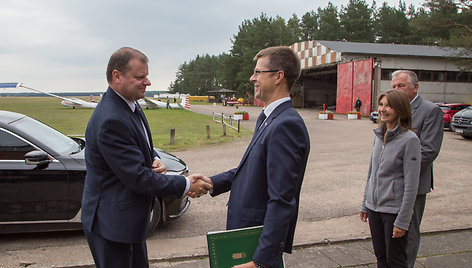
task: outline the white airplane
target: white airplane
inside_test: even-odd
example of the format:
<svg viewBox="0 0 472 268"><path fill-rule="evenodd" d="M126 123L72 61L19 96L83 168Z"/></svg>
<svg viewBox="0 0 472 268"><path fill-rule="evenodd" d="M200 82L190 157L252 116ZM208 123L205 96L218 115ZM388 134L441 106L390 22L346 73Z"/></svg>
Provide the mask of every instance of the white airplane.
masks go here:
<svg viewBox="0 0 472 268"><path fill-rule="evenodd" d="M98 103L94 101L92 97L90 102L77 98L67 98L54 94L40 90L25 86L21 83L14 82L16 83L0 83L0 88L15 88L22 87L34 91L48 95L57 98L62 99L61 105L74 108L95 108ZM167 108L167 103L147 98L143 98L138 101L142 108L146 109ZM186 97L181 97L181 103L170 103L169 107L173 109L190 109L189 99L185 96Z"/></svg>
<svg viewBox="0 0 472 268"><path fill-rule="evenodd" d="M139 105L144 109L167 108L167 103L165 102L160 101L148 98L143 98L138 101ZM190 109L190 105L189 100L187 96L181 96L181 102L179 103L169 103L169 108L174 109Z"/></svg>

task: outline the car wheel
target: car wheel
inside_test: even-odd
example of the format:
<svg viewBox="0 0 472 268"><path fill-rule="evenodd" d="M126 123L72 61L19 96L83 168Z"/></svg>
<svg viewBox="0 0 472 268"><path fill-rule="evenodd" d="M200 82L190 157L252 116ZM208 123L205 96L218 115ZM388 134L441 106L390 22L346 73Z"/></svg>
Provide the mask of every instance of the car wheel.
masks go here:
<svg viewBox="0 0 472 268"><path fill-rule="evenodd" d="M156 197L154 201L154 205L151 212L150 219L149 234L150 234L154 231L161 221L162 215L162 210L161 201Z"/></svg>

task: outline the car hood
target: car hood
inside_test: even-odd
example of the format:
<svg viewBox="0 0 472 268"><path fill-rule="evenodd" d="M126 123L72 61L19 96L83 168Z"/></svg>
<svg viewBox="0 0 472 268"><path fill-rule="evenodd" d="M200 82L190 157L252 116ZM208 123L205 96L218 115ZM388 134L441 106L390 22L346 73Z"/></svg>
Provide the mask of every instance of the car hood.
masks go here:
<svg viewBox="0 0 472 268"><path fill-rule="evenodd" d="M85 165L85 149L82 150L76 153L71 154L68 156L77 162L82 165Z"/></svg>
<svg viewBox="0 0 472 268"><path fill-rule="evenodd" d="M160 149L156 148L154 148L155 150L158 154L162 161L166 166L168 172L174 173L181 174L184 172L187 172L187 165L182 160L175 156Z"/></svg>
<svg viewBox="0 0 472 268"><path fill-rule="evenodd" d="M463 116L472 117L472 108L466 108L462 110L461 110L454 115L456 116Z"/></svg>
<svg viewBox="0 0 472 268"><path fill-rule="evenodd" d="M162 161L166 166L167 170L167 172L169 172L177 174L181 174L185 172L187 172L187 166L184 161L175 156L160 149L156 148L154 148L160 157ZM85 149L73 154L68 155L72 159L73 159L80 164L85 165Z"/></svg>

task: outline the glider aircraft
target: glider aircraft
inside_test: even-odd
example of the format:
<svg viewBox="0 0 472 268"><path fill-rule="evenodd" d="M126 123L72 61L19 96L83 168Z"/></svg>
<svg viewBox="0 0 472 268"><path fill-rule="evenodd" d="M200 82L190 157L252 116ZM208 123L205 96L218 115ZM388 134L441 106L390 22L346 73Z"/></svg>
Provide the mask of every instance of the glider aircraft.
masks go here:
<svg viewBox="0 0 472 268"><path fill-rule="evenodd" d="M17 88L22 87L30 90L48 95L62 100L61 103L63 106L75 108L95 108L98 103L93 101L87 101L77 98L68 98L64 97L51 93L29 87L24 85L21 83L14 82L16 83L0 83L0 88ZM144 109L167 108L167 103L145 97L145 98L139 100L138 102L140 106ZM189 99L184 95L181 99L181 103L169 103L169 108L174 109L190 109Z"/></svg>

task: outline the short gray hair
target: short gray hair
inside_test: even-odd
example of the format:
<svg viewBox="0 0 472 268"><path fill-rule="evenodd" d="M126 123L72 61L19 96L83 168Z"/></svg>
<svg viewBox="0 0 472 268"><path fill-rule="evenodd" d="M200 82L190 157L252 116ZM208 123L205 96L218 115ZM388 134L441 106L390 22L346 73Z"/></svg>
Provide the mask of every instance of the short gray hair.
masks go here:
<svg viewBox="0 0 472 268"><path fill-rule="evenodd" d="M415 72L408 70L398 70L392 73L392 79L402 73L404 73L408 75L408 79L410 83L410 86L414 86L414 85L418 84L418 78Z"/></svg>

